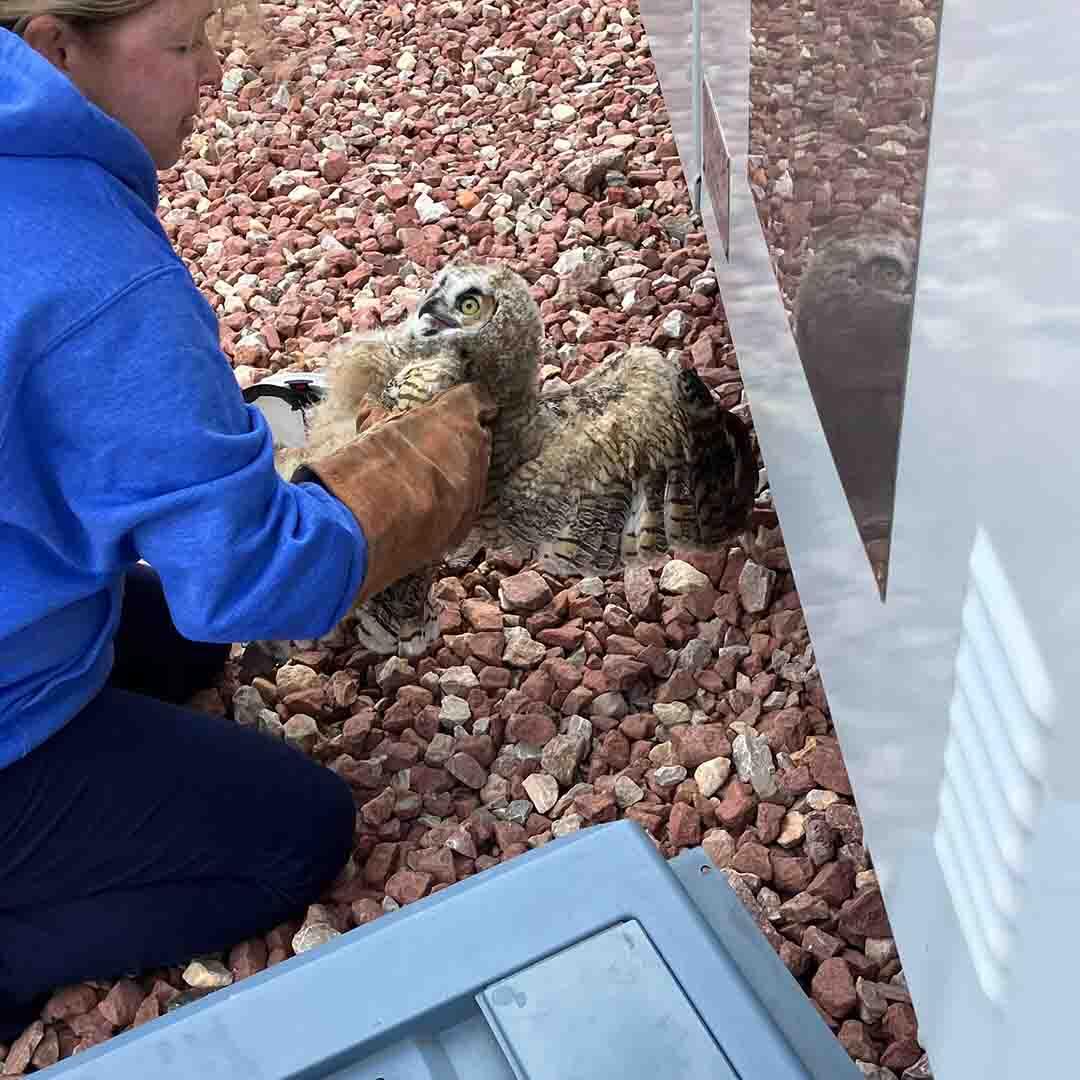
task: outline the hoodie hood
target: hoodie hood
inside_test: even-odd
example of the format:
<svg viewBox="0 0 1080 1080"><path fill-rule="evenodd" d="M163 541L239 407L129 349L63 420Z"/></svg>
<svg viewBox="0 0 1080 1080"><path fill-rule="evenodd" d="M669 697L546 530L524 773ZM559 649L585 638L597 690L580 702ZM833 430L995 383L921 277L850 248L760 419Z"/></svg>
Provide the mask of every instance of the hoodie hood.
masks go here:
<svg viewBox="0 0 1080 1080"><path fill-rule="evenodd" d="M134 191L155 212L158 198L157 173L148 152L133 133L92 104L68 78L18 36L0 28L0 157L42 157L75 158L93 161Z"/></svg>

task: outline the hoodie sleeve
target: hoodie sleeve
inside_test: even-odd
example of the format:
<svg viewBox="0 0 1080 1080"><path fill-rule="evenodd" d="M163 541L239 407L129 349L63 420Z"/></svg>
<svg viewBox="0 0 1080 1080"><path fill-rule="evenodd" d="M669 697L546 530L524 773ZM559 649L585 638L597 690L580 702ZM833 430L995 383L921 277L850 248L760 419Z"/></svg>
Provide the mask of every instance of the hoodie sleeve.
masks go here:
<svg viewBox="0 0 1080 1080"><path fill-rule="evenodd" d="M190 639L217 642L316 637L329 631L346 612L366 573L367 544L349 508L317 485L284 482L274 470L271 433L260 410L244 402L230 366L219 346L217 319L181 263L142 276L89 315L35 362L28 375L29 399L40 417L41 484L57 486L50 501L63 509L71 546L63 555L102 575L142 557L158 571L177 628Z"/></svg>

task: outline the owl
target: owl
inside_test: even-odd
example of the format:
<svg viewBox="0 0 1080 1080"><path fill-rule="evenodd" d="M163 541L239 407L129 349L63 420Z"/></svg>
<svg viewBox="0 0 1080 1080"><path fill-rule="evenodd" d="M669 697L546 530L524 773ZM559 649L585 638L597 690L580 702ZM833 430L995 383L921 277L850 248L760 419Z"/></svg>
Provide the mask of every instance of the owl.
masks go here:
<svg viewBox="0 0 1080 1080"><path fill-rule="evenodd" d="M327 396L312 410L304 457L314 458L355 437L357 414L371 403L397 411L422 403L456 384L476 380L489 390L498 406L485 502L466 541L452 554L455 560L472 558L482 549L510 549L563 575L600 575L652 560L673 548L712 552L744 530L754 503L758 473L748 427L719 404L700 377L651 348L633 348L611 357L571 385L541 395L537 379L544 336L541 315L525 281L506 265L452 264L441 270L411 316L397 329L343 339L328 357ZM421 656L438 635L438 618L429 596L435 565L395 583L354 610L359 643L379 655Z"/></svg>
<svg viewBox="0 0 1080 1080"><path fill-rule="evenodd" d="M794 302L795 335L803 368L842 484L873 569L882 599L885 595L902 404L906 373L915 278L916 242L897 226L865 219L825 231L815 240L815 251L802 274Z"/></svg>

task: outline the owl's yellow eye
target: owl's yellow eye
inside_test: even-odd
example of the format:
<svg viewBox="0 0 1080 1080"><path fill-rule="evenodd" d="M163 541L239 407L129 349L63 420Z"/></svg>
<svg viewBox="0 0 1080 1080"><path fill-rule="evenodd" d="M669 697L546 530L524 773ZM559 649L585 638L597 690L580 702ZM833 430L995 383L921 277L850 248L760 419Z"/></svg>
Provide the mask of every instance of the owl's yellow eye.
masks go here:
<svg viewBox="0 0 1080 1080"><path fill-rule="evenodd" d="M458 308L462 314L468 317L474 317L480 314L481 306L479 299L473 295L465 295L458 303Z"/></svg>

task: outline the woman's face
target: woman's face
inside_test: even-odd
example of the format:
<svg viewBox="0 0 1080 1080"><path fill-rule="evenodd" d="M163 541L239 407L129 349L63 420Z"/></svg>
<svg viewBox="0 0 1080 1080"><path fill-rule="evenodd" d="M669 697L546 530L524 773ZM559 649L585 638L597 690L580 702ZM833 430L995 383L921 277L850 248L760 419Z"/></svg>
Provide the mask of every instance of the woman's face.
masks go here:
<svg viewBox="0 0 1080 1080"><path fill-rule="evenodd" d="M211 0L156 0L133 14L79 31L60 21L41 16L26 30L26 40L68 75L90 101L134 133L145 146L158 169L169 169L179 159L184 139L191 134L202 88L220 85L221 65L207 37L206 25L217 5Z"/></svg>

